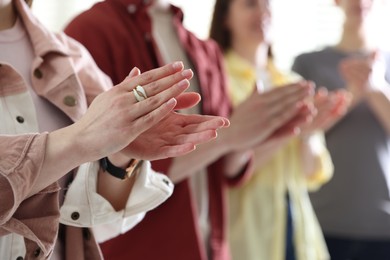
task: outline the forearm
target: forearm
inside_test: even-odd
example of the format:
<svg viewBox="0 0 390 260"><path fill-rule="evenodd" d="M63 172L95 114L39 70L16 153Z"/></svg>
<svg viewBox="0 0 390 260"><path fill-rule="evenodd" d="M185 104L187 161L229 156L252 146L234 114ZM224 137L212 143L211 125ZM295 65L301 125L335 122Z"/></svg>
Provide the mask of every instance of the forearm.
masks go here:
<svg viewBox="0 0 390 260"><path fill-rule="evenodd" d="M390 135L390 118L389 114L390 110L390 89L388 86L386 89L376 90L369 92L367 96L367 100L370 106L380 122L388 134Z"/></svg>
<svg viewBox="0 0 390 260"><path fill-rule="evenodd" d="M90 153L88 151L88 145L83 144L77 136L77 131L73 124L71 126L49 133L47 139L44 160L34 186L30 193L30 195L38 192L61 178L75 168L81 164L96 158L90 157Z"/></svg>
<svg viewBox="0 0 390 260"><path fill-rule="evenodd" d="M100 170L99 172L97 188L97 192L109 202L117 212L125 207L131 191L136 179L136 172L132 173L131 177L123 180L117 178L113 176L107 172ZM116 154L108 157L111 163L118 167L122 168L126 168L130 162L129 158Z"/></svg>
<svg viewBox="0 0 390 260"><path fill-rule="evenodd" d="M314 137L312 136L307 136L309 137L300 138L299 142L300 146L301 159L303 172L306 176L309 176L317 172L320 166L320 151L319 147L316 147L317 144L315 142L312 138Z"/></svg>
<svg viewBox="0 0 390 260"><path fill-rule="evenodd" d="M223 144L223 141L218 138L207 143L198 146L195 151L183 156L174 158L171 166L169 170L168 175L173 182L177 183L191 176L201 170L205 168L217 160L228 152L228 148Z"/></svg>
<svg viewBox="0 0 390 260"><path fill-rule="evenodd" d="M289 140L291 140L290 138L286 137L287 138L282 138L279 140L272 140L256 148L254 152L254 168L257 169L264 167L265 164L269 162L278 151L285 145L286 145Z"/></svg>
<svg viewBox="0 0 390 260"><path fill-rule="evenodd" d="M253 151L249 150L250 151L240 151L232 152L226 155L224 160L223 171L226 177L231 178L235 178L242 170L249 161L253 154Z"/></svg>

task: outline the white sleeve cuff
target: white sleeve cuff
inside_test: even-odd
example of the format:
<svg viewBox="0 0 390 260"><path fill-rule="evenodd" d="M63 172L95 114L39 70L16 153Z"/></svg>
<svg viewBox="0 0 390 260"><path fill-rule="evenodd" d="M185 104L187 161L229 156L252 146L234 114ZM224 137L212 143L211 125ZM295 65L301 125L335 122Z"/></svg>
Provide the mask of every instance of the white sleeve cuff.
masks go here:
<svg viewBox="0 0 390 260"><path fill-rule="evenodd" d="M99 243L128 231L142 220L146 212L156 207L165 201L172 194L174 186L167 176L154 172L151 168L150 162L144 161L126 204L126 208L116 212L109 202L97 193L97 177L99 169L99 162L86 163L80 166L75 178L67 191L64 203L60 210L60 222L67 225L82 227L94 227L95 236Z"/></svg>

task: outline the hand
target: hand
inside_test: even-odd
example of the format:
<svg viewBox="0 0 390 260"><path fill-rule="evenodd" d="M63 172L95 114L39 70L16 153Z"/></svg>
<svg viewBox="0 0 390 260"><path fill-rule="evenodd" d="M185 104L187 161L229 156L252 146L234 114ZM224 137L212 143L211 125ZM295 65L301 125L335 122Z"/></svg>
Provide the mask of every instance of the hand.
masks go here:
<svg viewBox="0 0 390 260"><path fill-rule="evenodd" d="M340 63L340 72L347 84L347 88L354 96L355 101L358 101L365 97L368 92L374 89L382 88L382 85L386 85L385 80L385 68L383 62L379 58L378 52L373 52L366 57L358 57L348 58Z"/></svg>
<svg viewBox="0 0 390 260"><path fill-rule="evenodd" d="M276 130L296 116L299 111L301 102L310 96L313 90L313 86L309 82L302 81L297 83L272 89L262 94L255 93L235 109L230 119L231 125L228 129L220 132L220 138L224 139L225 144L233 150L240 150L251 149L270 137Z"/></svg>
<svg viewBox="0 0 390 260"><path fill-rule="evenodd" d="M348 110L350 104L351 98L351 94L344 90L340 90L334 91L329 93L326 88L320 88L314 97L312 101L315 108L317 112L311 121L304 124L300 126L302 136L309 135L318 130L326 131L345 115Z"/></svg>
<svg viewBox="0 0 390 260"><path fill-rule="evenodd" d="M285 124L276 130L266 141L272 140L275 139L283 139L290 138L296 136L301 133L301 127L312 122L313 118L317 114L317 110L315 108L312 103L306 101L298 105L299 108L297 114L290 120Z"/></svg>
<svg viewBox="0 0 390 260"><path fill-rule="evenodd" d="M230 124L226 118L214 116L194 115L189 115L179 114L175 112L171 112L163 119L158 123L143 133L116 155L111 155L109 160L117 162L120 160L127 163L128 158L134 158L148 160L156 160L171 157L181 156L194 150L196 145L209 141L217 136L216 130L222 127L226 127ZM190 108L197 104L201 99L198 93L188 92L190 93L182 93L176 97L177 103L174 110ZM130 78L140 74L138 70L134 75L129 75Z"/></svg>
<svg viewBox="0 0 390 260"><path fill-rule="evenodd" d="M198 115L187 115L171 112L170 114L148 130L143 133L120 152L128 158L137 158L149 160L155 160L184 155L194 150L196 145L207 142L217 137L217 133L216 130L222 127L226 127L229 125L229 121L222 117Z"/></svg>
<svg viewBox="0 0 390 260"><path fill-rule="evenodd" d="M139 71L135 69L131 72L131 77L126 78L123 82L108 91L97 96L90 106L86 113L73 127L77 133L80 144L80 149L86 150L85 152L91 156L91 161L119 151L128 146L133 140L167 116L174 108L177 104L176 98L189 87L189 80L193 75L190 70L183 70L183 65L180 61L157 69L152 70L139 75ZM146 100L137 102L131 90L138 85L143 86L148 96ZM181 103L185 102L186 98L180 98ZM190 100L186 94L188 104Z"/></svg>

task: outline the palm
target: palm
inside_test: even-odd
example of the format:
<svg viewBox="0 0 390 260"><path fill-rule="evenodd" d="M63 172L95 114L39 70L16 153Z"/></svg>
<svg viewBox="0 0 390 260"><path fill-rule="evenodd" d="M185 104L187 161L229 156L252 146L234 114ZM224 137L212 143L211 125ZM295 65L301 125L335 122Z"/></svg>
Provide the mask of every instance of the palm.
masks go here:
<svg viewBox="0 0 390 260"><path fill-rule="evenodd" d="M156 160L183 155L195 149L195 145L206 142L216 137L216 129L226 125L223 119L219 117L196 115L185 115L174 112L172 112L157 124L148 130L144 132L135 140L126 147L122 152L123 153L130 158L138 158L146 160Z"/></svg>

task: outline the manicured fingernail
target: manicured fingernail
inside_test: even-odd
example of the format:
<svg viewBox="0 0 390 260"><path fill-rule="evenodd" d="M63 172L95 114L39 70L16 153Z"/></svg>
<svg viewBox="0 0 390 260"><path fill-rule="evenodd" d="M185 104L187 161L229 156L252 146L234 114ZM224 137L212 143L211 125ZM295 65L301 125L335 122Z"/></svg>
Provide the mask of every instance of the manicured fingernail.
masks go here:
<svg viewBox="0 0 390 260"><path fill-rule="evenodd" d="M186 79L182 80L178 83L178 85L179 87L184 88L188 87L189 83L190 82Z"/></svg>
<svg viewBox="0 0 390 260"><path fill-rule="evenodd" d="M193 76L193 73L191 69L187 69L183 71L182 70L182 74L181 72L182 76L184 76L185 78L189 78Z"/></svg>
<svg viewBox="0 0 390 260"><path fill-rule="evenodd" d="M175 61L172 65L173 68L176 69L183 68L184 66L182 62L178 61L176 63Z"/></svg>
<svg viewBox="0 0 390 260"><path fill-rule="evenodd" d="M176 104L176 99L175 98L171 98L169 101L168 100L166 104L169 106Z"/></svg>
<svg viewBox="0 0 390 260"><path fill-rule="evenodd" d="M136 67L134 67L130 72L128 76L130 76L130 77L136 74L138 70L139 71L140 70Z"/></svg>

